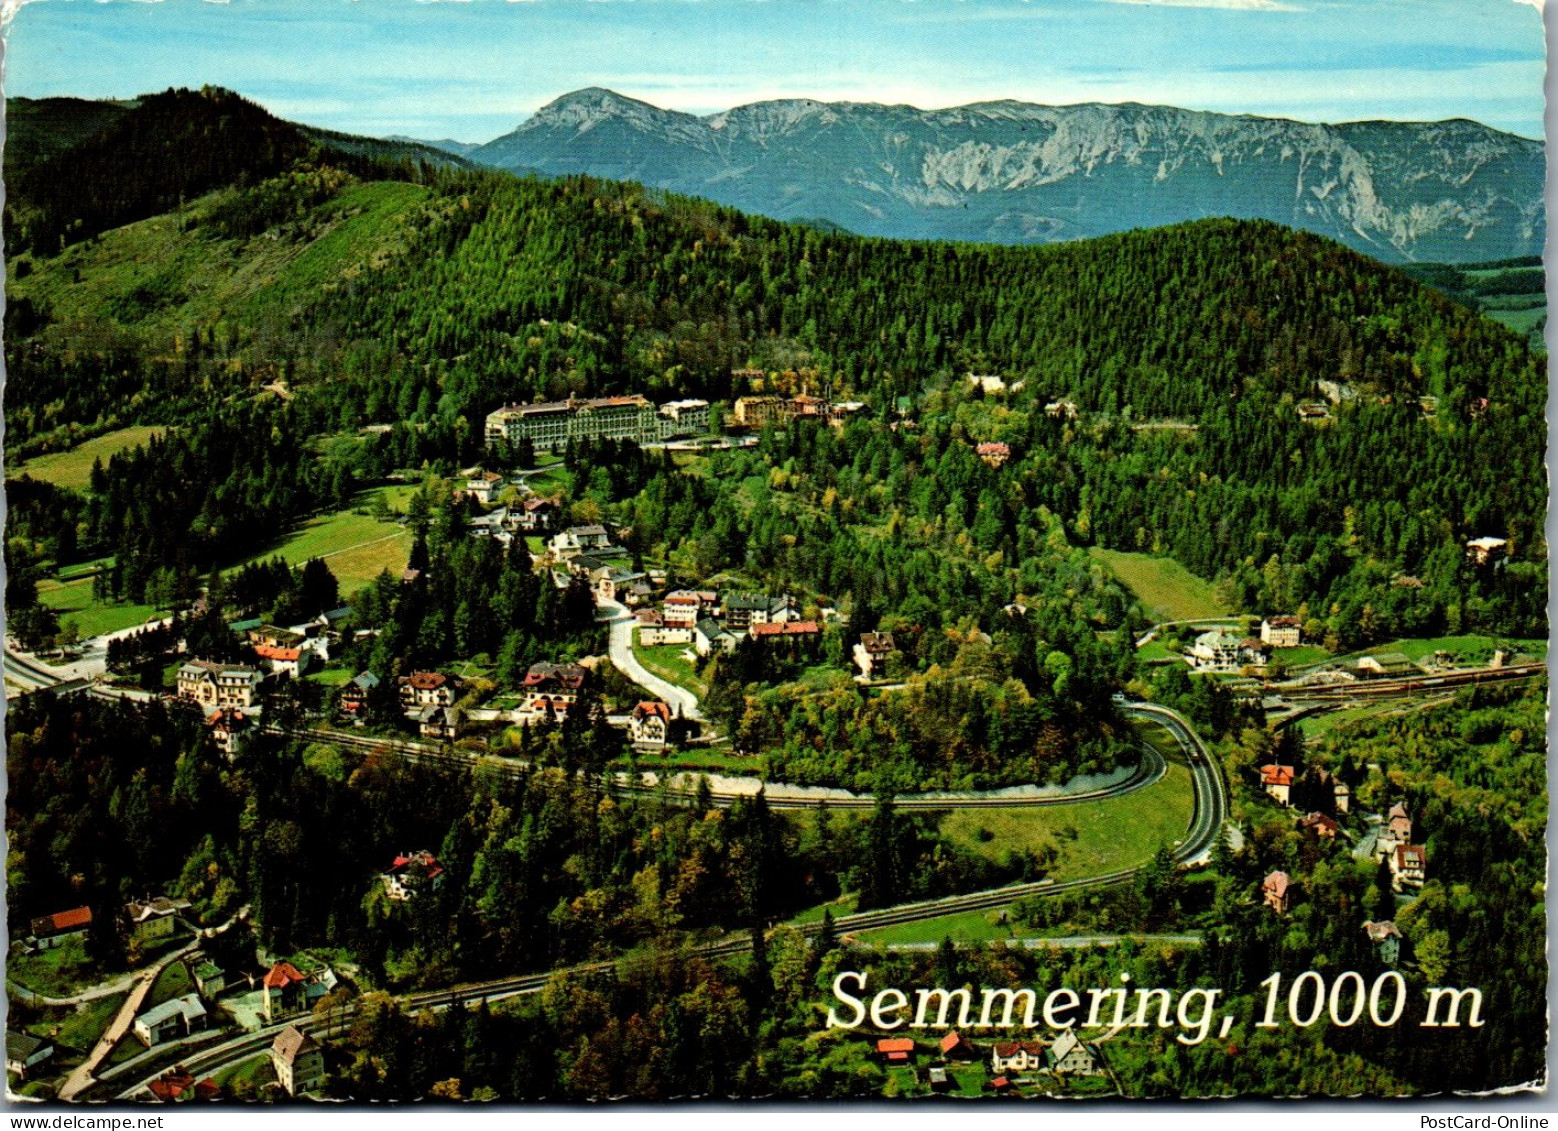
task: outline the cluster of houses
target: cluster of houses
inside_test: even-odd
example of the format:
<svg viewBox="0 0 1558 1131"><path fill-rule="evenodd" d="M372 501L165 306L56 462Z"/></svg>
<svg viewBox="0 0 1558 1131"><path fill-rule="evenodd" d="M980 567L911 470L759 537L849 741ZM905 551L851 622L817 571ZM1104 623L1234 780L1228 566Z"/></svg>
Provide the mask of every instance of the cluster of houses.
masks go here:
<svg viewBox="0 0 1558 1131"><path fill-rule="evenodd" d="M1072 1077L1092 1077L1106 1074L1098 1047L1081 1041L1071 1029L1065 1029L1052 1040L995 1041L990 1045L988 1085L998 1093L1009 1093L1019 1085L1038 1082L1042 1073L1054 1080ZM953 1061L974 1062L983 1058L981 1052L955 1030L944 1035L937 1043L934 1056L937 1062L927 1067L926 1081L933 1092L948 1092L954 1086L948 1069ZM912 1066L923 1051L913 1037L885 1037L875 1041L875 1051L886 1066Z"/></svg>
<svg viewBox="0 0 1558 1131"><path fill-rule="evenodd" d="M819 639L822 629L816 620L803 620L799 604L789 593L775 597L760 593L736 591L721 593L710 590L679 590L669 593L658 608L640 609L635 615L638 622L639 643L644 646L671 645L691 645L701 658L718 651L730 653L745 636L765 643Z"/></svg>
<svg viewBox="0 0 1558 1131"><path fill-rule="evenodd" d="M1262 620L1258 636L1246 636L1218 628L1200 634L1184 655L1192 668L1210 672L1236 672L1248 667L1263 667L1273 649L1298 647L1302 638L1301 621L1295 616L1274 616Z"/></svg>
<svg viewBox="0 0 1558 1131"><path fill-rule="evenodd" d="M784 427L793 421L808 421L825 422L840 429L847 419L864 408L863 401L837 402L803 393L787 399L776 395L757 395L741 397L734 402L733 411L734 424L742 428L759 430L766 426Z"/></svg>

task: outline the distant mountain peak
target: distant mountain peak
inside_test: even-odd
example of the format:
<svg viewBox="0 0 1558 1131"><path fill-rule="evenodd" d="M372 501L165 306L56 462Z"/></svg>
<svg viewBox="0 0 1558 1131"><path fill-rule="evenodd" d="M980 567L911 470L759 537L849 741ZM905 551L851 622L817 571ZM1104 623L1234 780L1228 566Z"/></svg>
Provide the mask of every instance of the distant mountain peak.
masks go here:
<svg viewBox="0 0 1558 1131"><path fill-rule="evenodd" d="M1543 145L1469 121L1315 123L1130 103L1053 106L1002 99L943 109L792 98L752 103L702 117L663 108L596 86L559 96L511 133L473 150L470 159L499 167L554 175L583 174L637 181L782 219L819 218L867 235L1025 243L1056 242L1216 215L1268 220L1319 233L1386 260L1464 262L1541 253L1545 238Z"/></svg>

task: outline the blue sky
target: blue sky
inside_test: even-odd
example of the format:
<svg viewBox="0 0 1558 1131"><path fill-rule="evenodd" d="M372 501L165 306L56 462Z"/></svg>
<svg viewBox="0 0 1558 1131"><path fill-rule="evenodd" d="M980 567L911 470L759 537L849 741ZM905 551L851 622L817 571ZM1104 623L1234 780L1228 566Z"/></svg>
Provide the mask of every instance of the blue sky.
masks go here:
<svg viewBox="0 0 1558 1131"><path fill-rule="evenodd" d="M153 0L29 0L14 17L6 36L5 89L12 96L125 97L170 86L225 85L294 120L353 132L484 141L506 132L554 96L595 84L665 107L704 113L767 98L800 97L907 103L925 108L1004 98L1046 103L1133 101L1322 121L1467 117L1530 137L1542 136L1545 35L1535 0L459 0Z"/></svg>

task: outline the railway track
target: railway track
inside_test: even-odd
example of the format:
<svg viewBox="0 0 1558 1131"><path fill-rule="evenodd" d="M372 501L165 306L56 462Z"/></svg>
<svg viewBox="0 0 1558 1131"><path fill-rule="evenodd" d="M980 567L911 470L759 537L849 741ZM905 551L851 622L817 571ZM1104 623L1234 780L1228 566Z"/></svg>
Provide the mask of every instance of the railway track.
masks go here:
<svg viewBox="0 0 1558 1131"><path fill-rule="evenodd" d="M1045 896L1127 883L1139 873L1141 866L1065 881L1044 880L840 916L833 920L833 928L841 934L926 920L966 911L1000 907L1030 896ZM1227 815L1226 785L1209 752L1184 719L1173 711L1147 704L1125 704L1124 713L1160 724L1182 748L1191 769L1194 795L1193 817L1185 838L1174 848L1174 857L1182 864L1193 864L1209 852ZM356 1008L348 1005L322 1019L308 1016L273 1025L180 1059L185 1068L195 1076L214 1075L264 1052L289 1024L314 1035L330 1035L348 1026ZM401 1000L409 1010L443 1010L484 1000L490 1002L540 992L557 973L579 974L615 968L616 961L599 961L546 972L496 979L405 996ZM690 952L708 958L733 956L750 951L751 937L743 933L692 946ZM129 1100L144 1096L155 1075L142 1078L115 1093L114 1099ZM822 932L823 922L800 925L796 929L809 936Z"/></svg>
<svg viewBox="0 0 1558 1131"><path fill-rule="evenodd" d="M1331 701L1404 695L1470 686L1498 683L1532 678L1547 674L1546 663L1529 663L1496 668L1473 669L1428 676L1362 681L1292 688L1273 688L1285 699L1292 701Z"/></svg>

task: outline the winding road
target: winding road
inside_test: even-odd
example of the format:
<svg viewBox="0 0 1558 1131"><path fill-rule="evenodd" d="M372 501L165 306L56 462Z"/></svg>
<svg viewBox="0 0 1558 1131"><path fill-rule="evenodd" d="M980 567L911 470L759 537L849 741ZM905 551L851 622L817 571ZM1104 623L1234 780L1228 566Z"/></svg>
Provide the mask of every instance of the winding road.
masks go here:
<svg viewBox="0 0 1558 1131"><path fill-rule="evenodd" d="M627 609L615 602L604 601L597 604L597 618L610 625L609 652L612 663L635 683L661 698L682 718L702 722L704 718L697 697L690 692L654 675L640 663L633 651L633 632L638 622Z"/></svg>

